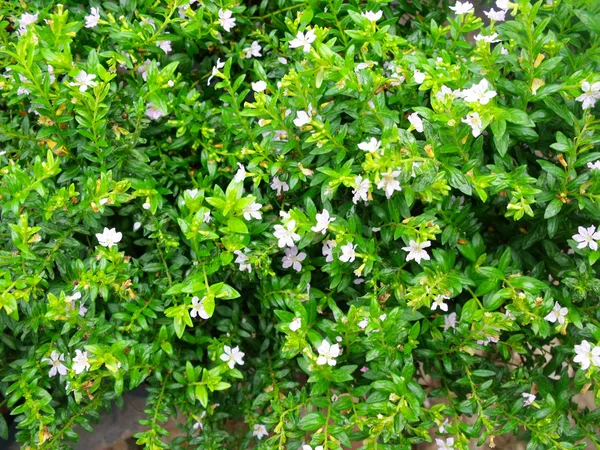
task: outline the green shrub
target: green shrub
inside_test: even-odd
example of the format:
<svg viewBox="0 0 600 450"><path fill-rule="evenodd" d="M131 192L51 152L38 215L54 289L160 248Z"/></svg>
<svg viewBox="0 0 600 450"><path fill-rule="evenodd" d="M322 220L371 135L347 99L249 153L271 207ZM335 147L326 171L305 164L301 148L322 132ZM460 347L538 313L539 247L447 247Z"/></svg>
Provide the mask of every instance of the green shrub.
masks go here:
<svg viewBox="0 0 600 450"><path fill-rule="evenodd" d="M518 433L531 449L583 449L598 445L599 410L580 409L573 396L588 389L600 401L599 227L600 159L596 100L600 99L600 2L580 0L498 2L490 7L422 1L248 1L118 0L91 3L9 0L0 4L0 237L0 389L25 448L58 449L77 438L74 425L90 430L103 407L123 403L122 394L144 383L150 393L138 443L149 449L184 448L340 449L361 442L364 449L408 449L420 442L436 440L439 449L466 449L470 440L491 445L499 434ZM184 435L170 442L162 425L180 413ZM7 423L0 419L0 435L7 436Z"/></svg>

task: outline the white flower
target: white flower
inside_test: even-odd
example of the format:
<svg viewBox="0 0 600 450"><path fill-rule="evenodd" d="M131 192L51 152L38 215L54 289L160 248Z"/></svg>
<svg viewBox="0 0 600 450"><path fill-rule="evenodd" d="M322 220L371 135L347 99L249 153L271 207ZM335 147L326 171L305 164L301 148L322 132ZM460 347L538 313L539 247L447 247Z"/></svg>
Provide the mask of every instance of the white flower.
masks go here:
<svg viewBox="0 0 600 450"><path fill-rule="evenodd" d="M243 49L243 52L245 52L245 58L249 59L253 57L260 57L262 56L261 51L262 47L261 46L257 41L253 41L250 47Z"/></svg>
<svg viewBox="0 0 600 450"><path fill-rule="evenodd" d="M582 94L576 98L577 101L582 102L582 108L587 109L594 106L596 102L600 97L600 82L596 82L591 84L585 80L582 84L582 88L583 94Z"/></svg>
<svg viewBox="0 0 600 450"><path fill-rule="evenodd" d="M148 202L146 202L142 204L143 209L148 210L151 208L151 204Z"/></svg>
<svg viewBox="0 0 600 450"><path fill-rule="evenodd" d="M287 65L287 59L281 56L277 58L280 63L285 65L286 63Z"/></svg>
<svg viewBox="0 0 600 450"><path fill-rule="evenodd" d="M243 358L245 354L241 352L238 346L234 347L233 349L225 344L224 349L224 353L220 357L221 360L227 363L230 369L233 369L236 364L240 365L244 365Z"/></svg>
<svg viewBox="0 0 600 450"><path fill-rule="evenodd" d="M466 2L462 3L458 0L455 5L456 6L450 6L450 9L454 11L456 15L461 15L470 13L474 12L473 4L469 2Z"/></svg>
<svg viewBox="0 0 600 450"><path fill-rule="evenodd" d="M313 30L308 30L306 33L298 32L296 36L289 44L289 48L298 48L302 47L304 52L306 53L310 51L311 45L315 40L316 36Z"/></svg>
<svg viewBox="0 0 600 450"><path fill-rule="evenodd" d="M480 34L476 35L474 38L477 42L482 41L488 43L494 43L502 41L498 39L497 40L498 35L497 33L493 33L492 35L487 36Z"/></svg>
<svg viewBox="0 0 600 450"><path fill-rule="evenodd" d="M86 312L87 312L87 308L81 302L80 307L78 313L81 317L85 316Z"/></svg>
<svg viewBox="0 0 600 450"><path fill-rule="evenodd" d="M282 191L286 193L289 189L289 185L285 181L281 181L278 177L274 177L270 186L272 189L277 191L277 196L281 195Z"/></svg>
<svg viewBox="0 0 600 450"><path fill-rule="evenodd" d="M274 235L278 240L278 246L281 248L286 247L295 247L294 241L299 241L301 237L295 231L296 224L295 220L290 220L285 226L281 225L274 225L275 230Z"/></svg>
<svg viewBox="0 0 600 450"><path fill-rule="evenodd" d="M192 299L192 307L190 311L190 315L193 319L198 316L204 319L208 319L210 317L206 311L204 306L204 302L206 298L206 296L201 299L195 295Z"/></svg>
<svg viewBox="0 0 600 450"><path fill-rule="evenodd" d="M438 431L440 434L444 434L447 433L446 426L449 425L449 421L448 418L446 418L443 423L439 426Z"/></svg>
<svg viewBox="0 0 600 450"><path fill-rule="evenodd" d="M172 80L168 80L167 84L168 84L169 87L173 87L175 84L176 83Z"/></svg>
<svg viewBox="0 0 600 450"><path fill-rule="evenodd" d="M301 322L301 318L296 317L290 322L289 327L290 330L295 332L296 331L300 329L302 325Z"/></svg>
<svg viewBox="0 0 600 450"><path fill-rule="evenodd" d="M509 53L507 49L503 47L501 47L501 54L504 55L508 55Z"/></svg>
<svg viewBox="0 0 600 450"><path fill-rule="evenodd" d="M337 245L336 241L330 240L325 240L323 244L322 249L322 253L326 258L326 262L331 262L335 259L333 259L332 249L336 247Z"/></svg>
<svg viewBox="0 0 600 450"><path fill-rule="evenodd" d="M592 225L588 228L580 226L578 228L578 233L572 236L573 240L579 243L577 247L580 249L583 249L589 246L590 250L598 250L598 245L597 241L600 240L600 231L596 231L596 227Z"/></svg>
<svg viewBox="0 0 600 450"><path fill-rule="evenodd" d="M414 112L407 117L409 121L416 130L417 132L421 133L424 131L423 122L418 113Z"/></svg>
<svg viewBox="0 0 600 450"><path fill-rule="evenodd" d="M462 119L462 122L468 124L472 129L472 136L477 137L482 133L482 127L481 129L482 123L481 118L477 112L468 113L466 117Z"/></svg>
<svg viewBox="0 0 600 450"><path fill-rule="evenodd" d="M505 11L509 9L509 0L496 0L496 6L500 9Z"/></svg>
<svg viewBox="0 0 600 450"><path fill-rule="evenodd" d="M327 340L323 340L317 349L320 356L318 357L317 362L318 365L323 365L327 364L331 366L336 366L336 359L340 354L340 348L338 344L331 345Z"/></svg>
<svg viewBox="0 0 600 450"><path fill-rule="evenodd" d="M406 261L415 260L419 265L421 262L421 260L430 260L430 257L425 249L426 248L431 246L431 241L425 241L421 243L418 243L410 239L409 246L401 248L405 251L409 252L406 258Z"/></svg>
<svg viewBox="0 0 600 450"><path fill-rule="evenodd" d="M39 13L32 14L24 13L21 17L19 21L19 29L17 33L22 34L26 33L28 26L34 23L38 20L38 15Z"/></svg>
<svg viewBox="0 0 600 450"><path fill-rule="evenodd" d="M525 407L529 406L535 401L536 397L536 396L530 393L524 393L526 392L522 393L522 397L526 400L525 401L523 405Z"/></svg>
<svg viewBox="0 0 600 450"><path fill-rule="evenodd" d="M377 187L379 189L384 189L386 196L389 199L395 191L402 191L399 181L395 179L400 175L401 171L399 170L394 171L389 171L382 174L382 179L378 182Z"/></svg>
<svg viewBox="0 0 600 450"><path fill-rule="evenodd" d="M431 306L431 310L433 311L437 309L438 307L443 311L447 312L448 310L448 305L443 301L449 299L449 297L441 294L435 297Z"/></svg>
<svg viewBox="0 0 600 450"><path fill-rule="evenodd" d="M381 145L381 141L373 137L371 137L369 141L362 142L358 144L358 149L372 153L373 153L378 151Z"/></svg>
<svg viewBox="0 0 600 450"><path fill-rule="evenodd" d="M356 255L355 250L358 244L354 244L354 245L350 242L347 243L347 244L341 247L340 248L342 252L342 253L339 257L340 261L345 262L353 262L355 259Z"/></svg>
<svg viewBox="0 0 600 450"><path fill-rule="evenodd" d="M371 22L376 22L380 19L381 19L383 12L380 10L376 12L371 11L367 11L361 14Z"/></svg>
<svg viewBox="0 0 600 450"><path fill-rule="evenodd" d="M31 92L27 89L23 87L18 87L17 94L18 95L29 95L30 93Z"/></svg>
<svg viewBox="0 0 600 450"><path fill-rule="evenodd" d="M457 319L456 321L457 316L455 312L451 313L451 314L444 316L445 325L444 326L444 331L446 331L450 328L451 328L455 329L456 327Z"/></svg>
<svg viewBox="0 0 600 450"><path fill-rule="evenodd" d="M485 105L489 103L489 101L497 95L496 91L489 90L489 83L484 77L479 83L474 85L470 88L462 92L462 96L466 102L477 102L481 104L481 105Z"/></svg>
<svg viewBox="0 0 600 450"><path fill-rule="evenodd" d="M369 323L368 319L362 319L358 324L359 327L363 330L367 327Z"/></svg>
<svg viewBox="0 0 600 450"><path fill-rule="evenodd" d="M438 446L438 450L454 450L454 438L449 438L444 442L442 439L436 438L436 445Z"/></svg>
<svg viewBox="0 0 600 450"><path fill-rule="evenodd" d="M354 181L355 185L352 191L353 195L353 204L357 204L358 200L361 199L366 202L368 199L368 195L370 187L370 180L367 178L363 179L361 175L358 175Z"/></svg>
<svg viewBox="0 0 600 450"><path fill-rule="evenodd" d="M253 430L253 436L257 437L259 440L268 435L268 432L265 425L259 424L255 424Z"/></svg>
<svg viewBox="0 0 600 450"><path fill-rule="evenodd" d="M148 118L152 120L157 120L165 116L166 116L166 114L158 108L153 104L153 103L149 102L146 105L146 111L145 113Z"/></svg>
<svg viewBox="0 0 600 450"><path fill-rule="evenodd" d="M171 41L167 40L160 40L156 42L156 45L167 54L171 52L172 50Z"/></svg>
<svg viewBox="0 0 600 450"><path fill-rule="evenodd" d="M495 11L493 8L488 11L483 13L491 20L501 22L505 20L506 10Z"/></svg>
<svg viewBox="0 0 600 450"><path fill-rule="evenodd" d="M238 162L237 164L238 168L238 169L233 179L234 182L239 183L244 181L247 174L244 165Z"/></svg>
<svg viewBox="0 0 600 450"><path fill-rule="evenodd" d="M54 377L58 373L63 376L67 374L67 370L66 366L61 362L65 360L64 354L59 354L55 349L51 354L49 358L42 358L42 363L47 361L51 368L49 372L49 377Z"/></svg>
<svg viewBox="0 0 600 450"><path fill-rule="evenodd" d="M546 316L543 318L549 322L554 323L558 321L559 324L565 324L565 318L568 313L568 308L562 306L556 301L553 310Z"/></svg>
<svg viewBox="0 0 600 450"><path fill-rule="evenodd" d="M421 84L424 82L425 78L425 74L416 69L415 69L413 73L413 78L416 84Z"/></svg>
<svg viewBox="0 0 600 450"><path fill-rule="evenodd" d="M297 112L297 117L293 121L293 122L297 127L301 127L310 123L312 119L311 120L311 115L310 108L308 112L305 111L301 111Z"/></svg>
<svg viewBox="0 0 600 450"><path fill-rule="evenodd" d="M220 61L220 57L219 59L218 57L216 65L213 67L211 76L208 78L207 85L210 85L210 83L213 77L217 75L217 73L221 68L225 67L225 63Z"/></svg>
<svg viewBox="0 0 600 450"><path fill-rule="evenodd" d="M328 210L324 209L322 213L317 213L316 216L317 224L310 229L316 233L326 234L329 224L335 220L335 217L330 217L330 214Z"/></svg>
<svg viewBox="0 0 600 450"><path fill-rule="evenodd" d="M600 346L596 346L592 349L590 344L587 340L583 340L580 345L575 345L574 348L576 355L573 361L581 364L581 369L586 370L590 367L590 363L596 366L600 367Z"/></svg>
<svg viewBox="0 0 600 450"><path fill-rule="evenodd" d="M445 100L447 96L453 99L454 99L454 94L452 89L445 85L442 85L441 89L436 93L436 97L440 100L443 101Z"/></svg>
<svg viewBox="0 0 600 450"><path fill-rule="evenodd" d="M85 20L85 28L93 28L97 26L100 19L99 13L99 9L94 7L92 7L89 15L84 18Z"/></svg>
<svg viewBox="0 0 600 450"><path fill-rule="evenodd" d="M259 80L259 81L251 83L251 86L254 92L263 92L267 87L267 83L264 81L263 80Z"/></svg>
<svg viewBox="0 0 600 450"><path fill-rule="evenodd" d="M232 17L232 11L230 10L226 10L220 9L218 12L220 26L221 25L225 31L230 32L232 28L234 28L236 24L236 19Z"/></svg>
<svg viewBox="0 0 600 450"><path fill-rule="evenodd" d="M78 87L80 92L85 92L88 88L96 85L96 81L92 81L97 77L93 74L88 74L82 69L77 75L74 80L70 85Z"/></svg>
<svg viewBox="0 0 600 450"><path fill-rule="evenodd" d="M190 198L195 199L199 192L199 191L196 187L195 189L189 190L189 189L184 192L187 193Z"/></svg>
<svg viewBox="0 0 600 450"><path fill-rule="evenodd" d="M148 17L145 17L141 19L140 24L142 27L147 25L151 26L154 29L156 29L156 24L154 20L152 18Z"/></svg>
<svg viewBox="0 0 600 450"><path fill-rule="evenodd" d="M102 233L95 233L100 245L109 248L115 245L122 240L122 232L116 232L116 228L109 229L105 227Z"/></svg>
<svg viewBox="0 0 600 450"><path fill-rule="evenodd" d="M239 270L242 272L247 270L249 274L252 270L252 265L246 262L249 260L248 256L241 251L237 250L233 252L237 257L235 261L234 262L238 264L239 264Z"/></svg>
<svg viewBox="0 0 600 450"><path fill-rule="evenodd" d="M309 445L303 445L302 448L302 450L313 450L313 448ZM321 445L319 445L315 447L314 450L323 450L323 446Z"/></svg>
<svg viewBox="0 0 600 450"><path fill-rule="evenodd" d="M76 355L73 359L73 363L72 368L76 374L80 374L84 371L89 370L90 366L88 359L88 354L86 351L82 352L80 350L76 350Z"/></svg>
<svg viewBox="0 0 600 450"><path fill-rule="evenodd" d="M594 162L589 162L587 163L587 167L591 170L600 170L600 160Z"/></svg>
<svg viewBox="0 0 600 450"><path fill-rule="evenodd" d="M262 215L260 211L262 207L262 205L255 202L253 202L253 203L247 206L243 209L243 215L246 220L251 220L251 218L254 218L258 220L262 219Z"/></svg>
<svg viewBox="0 0 600 450"><path fill-rule="evenodd" d="M141 226L142 225L141 222L138 221L133 224L133 231L137 231Z"/></svg>
<svg viewBox="0 0 600 450"><path fill-rule="evenodd" d="M204 213L203 220L204 223L210 223L212 219L211 218L211 213L210 211L206 211L208 212Z"/></svg>
<svg viewBox="0 0 600 450"><path fill-rule="evenodd" d="M295 246L285 249L285 255L282 260L284 269L291 267L299 273L302 269L302 262L306 257L306 253L302 252L298 253L298 248Z"/></svg>

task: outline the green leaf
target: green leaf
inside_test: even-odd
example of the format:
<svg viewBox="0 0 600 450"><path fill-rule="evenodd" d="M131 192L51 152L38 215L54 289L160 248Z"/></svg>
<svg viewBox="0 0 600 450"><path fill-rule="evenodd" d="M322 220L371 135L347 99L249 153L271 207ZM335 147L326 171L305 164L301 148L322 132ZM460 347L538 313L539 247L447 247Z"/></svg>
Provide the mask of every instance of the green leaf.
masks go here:
<svg viewBox="0 0 600 450"><path fill-rule="evenodd" d="M557 215L560 211L563 205L563 203L560 199L556 198L554 198L548 205L544 213L544 218L547 219L551 218Z"/></svg>
<svg viewBox="0 0 600 450"><path fill-rule="evenodd" d="M298 423L298 428L304 431L313 431L319 428L325 424L326 417L323 413L317 412L309 413L302 417Z"/></svg>
<svg viewBox="0 0 600 450"><path fill-rule="evenodd" d="M246 224L240 219L236 217L230 217L227 223L227 226L232 233L248 234L248 230Z"/></svg>

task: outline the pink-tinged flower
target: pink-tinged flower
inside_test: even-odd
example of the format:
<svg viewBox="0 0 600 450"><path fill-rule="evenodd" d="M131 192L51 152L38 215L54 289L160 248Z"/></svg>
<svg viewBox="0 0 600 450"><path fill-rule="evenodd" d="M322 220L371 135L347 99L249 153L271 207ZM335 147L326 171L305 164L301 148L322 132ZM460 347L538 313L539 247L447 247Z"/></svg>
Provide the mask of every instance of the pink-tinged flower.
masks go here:
<svg viewBox="0 0 600 450"><path fill-rule="evenodd" d="M587 370L592 363L595 366L600 367L600 346L595 346L592 348L590 344L587 340L583 340L580 345L575 345L574 348L576 355L573 360L576 363L581 363L581 370Z"/></svg>
<svg viewBox="0 0 600 450"><path fill-rule="evenodd" d="M294 247L286 248L285 252L285 256L283 258L282 263L284 269L291 267L299 273L302 269L302 262L306 257L306 253L302 252L299 253L298 249L295 245Z"/></svg>
<svg viewBox="0 0 600 450"><path fill-rule="evenodd" d="M200 300L196 295L192 299L192 307L190 311L190 315L193 319L198 316L204 319L209 319L210 317L206 310L205 311L204 303L206 296Z"/></svg>
<svg viewBox="0 0 600 450"><path fill-rule="evenodd" d="M92 7L91 8L90 15L89 15L84 18L85 20L85 28L93 28L97 26L100 19L99 10L98 8Z"/></svg>
<svg viewBox="0 0 600 450"><path fill-rule="evenodd" d="M54 377L57 373L64 376L68 373L67 367L62 363L65 359L64 354L59 354L55 349L51 354L49 358L43 358L41 362L47 362L51 367L49 373L49 377Z"/></svg>
<svg viewBox="0 0 600 450"><path fill-rule="evenodd" d="M261 51L262 47L260 45L257 41L253 41L250 47L243 49L243 52L245 52L245 58L249 59L253 57L260 57L262 56Z"/></svg>
<svg viewBox="0 0 600 450"><path fill-rule="evenodd" d="M442 439L436 438L436 445L438 446L438 450L454 450L454 438L447 438L445 442Z"/></svg>
<svg viewBox="0 0 600 450"><path fill-rule="evenodd" d="M588 228L580 226L578 228L578 234L573 235L572 237L578 244L577 248L582 249L588 247L592 250L598 250L598 245L597 241L600 240L600 231L596 231L596 227L592 225Z"/></svg>
<svg viewBox="0 0 600 450"><path fill-rule="evenodd" d="M411 260L415 260L419 265L421 262L421 260L430 260L430 257L425 248L432 246L430 241L425 241L421 243L418 243L410 239L409 246L401 248L409 253L406 258L407 262Z"/></svg>
<svg viewBox="0 0 600 450"><path fill-rule="evenodd" d="M252 270L252 267L250 263L248 263L249 258L246 254L239 250L237 250L233 252L237 257L234 263L239 264L239 270L242 272L247 270L250 274Z"/></svg>
<svg viewBox="0 0 600 450"><path fill-rule="evenodd" d="M286 182L279 179L279 177L273 177L272 182L270 186L272 189L276 191L278 196L282 194L282 192L286 192L289 190L289 186Z"/></svg>
<svg viewBox="0 0 600 450"><path fill-rule="evenodd" d="M220 9L218 12L220 26L221 25L225 31L230 32L232 28L234 28L236 24L236 19L232 17L232 11L230 10L226 10Z"/></svg>
<svg viewBox="0 0 600 450"><path fill-rule="evenodd" d="M493 8L488 11L483 13L491 20L493 20L499 22L505 21L505 16L507 11L505 10L495 11Z"/></svg>
<svg viewBox="0 0 600 450"><path fill-rule="evenodd" d="M536 395L529 393L524 392L523 394L522 392L522 396L525 400L523 406L526 407L531 405L536 399Z"/></svg>
<svg viewBox="0 0 600 450"><path fill-rule="evenodd" d="M253 430L253 436L257 437L260 441L263 437L268 436L268 432L265 425L261 424L255 424Z"/></svg>
<svg viewBox="0 0 600 450"><path fill-rule="evenodd" d="M325 240L323 244L322 249L322 253L326 258L326 262L331 262L334 260L333 256L332 249L336 247L337 245L336 241L330 240Z"/></svg>
<svg viewBox="0 0 600 450"><path fill-rule="evenodd" d="M150 102L149 101L146 105L146 111L145 113L148 118L152 120L158 120L166 115L163 111Z"/></svg>
<svg viewBox="0 0 600 450"><path fill-rule="evenodd" d="M156 45L167 54L171 52L172 50L172 46L171 41L167 40L160 40L156 42Z"/></svg>
<svg viewBox="0 0 600 450"><path fill-rule="evenodd" d="M230 369L233 369L236 364L240 365L244 364L243 358L245 355L245 353L241 352L238 346L234 347L233 349L225 344L224 349L224 353L220 357L221 360L227 363Z"/></svg>
<svg viewBox="0 0 600 450"><path fill-rule="evenodd" d="M27 13L23 13L20 19L19 20L19 25L18 34L22 34L26 33L28 27L33 24L37 22L39 13L31 14Z"/></svg>
<svg viewBox="0 0 600 450"><path fill-rule="evenodd" d="M313 30L309 30L305 33L299 31L296 36L289 44L289 48L303 48L303 52L306 53L310 52L311 44L316 40L316 35Z"/></svg>
<svg viewBox="0 0 600 450"><path fill-rule="evenodd" d="M454 329L456 328L457 320L457 314L454 312L450 314L445 316L444 317L444 322L445 322L444 326L444 330L445 332L450 328Z"/></svg>
<svg viewBox="0 0 600 450"><path fill-rule="evenodd" d="M335 366L337 362L336 363L336 359L340 354L340 348L338 344L331 345L327 340L323 340L317 349L319 356L317 360L317 365L324 365Z"/></svg>
<svg viewBox="0 0 600 450"><path fill-rule="evenodd" d="M600 170L600 160L594 162L589 162L587 163L587 167L591 170Z"/></svg>

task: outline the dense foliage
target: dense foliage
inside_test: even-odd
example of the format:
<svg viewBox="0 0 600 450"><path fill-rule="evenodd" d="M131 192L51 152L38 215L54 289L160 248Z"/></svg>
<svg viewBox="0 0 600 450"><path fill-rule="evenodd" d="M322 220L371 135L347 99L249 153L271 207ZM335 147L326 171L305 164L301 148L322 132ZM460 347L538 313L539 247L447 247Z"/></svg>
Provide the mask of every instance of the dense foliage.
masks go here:
<svg viewBox="0 0 600 450"><path fill-rule="evenodd" d="M600 175L598 100L600 96L600 3L592 0L519 1L480 5L431 1L284 0L242 1L127 0L76 2L6 0L0 4L0 390L25 448L59 449L76 439L75 426L91 429L101 410L143 383L149 391L144 431L135 436L147 449L182 448L341 449L359 442L363 449L408 449L420 442L433 441L444 450L466 449L469 441L493 445L501 434L516 433L533 449L568 449L599 445L600 409L579 408L575 395L589 390L600 401L599 225ZM163 422L179 413L185 436L167 439ZM0 435L7 436L7 424L0 418Z"/></svg>

